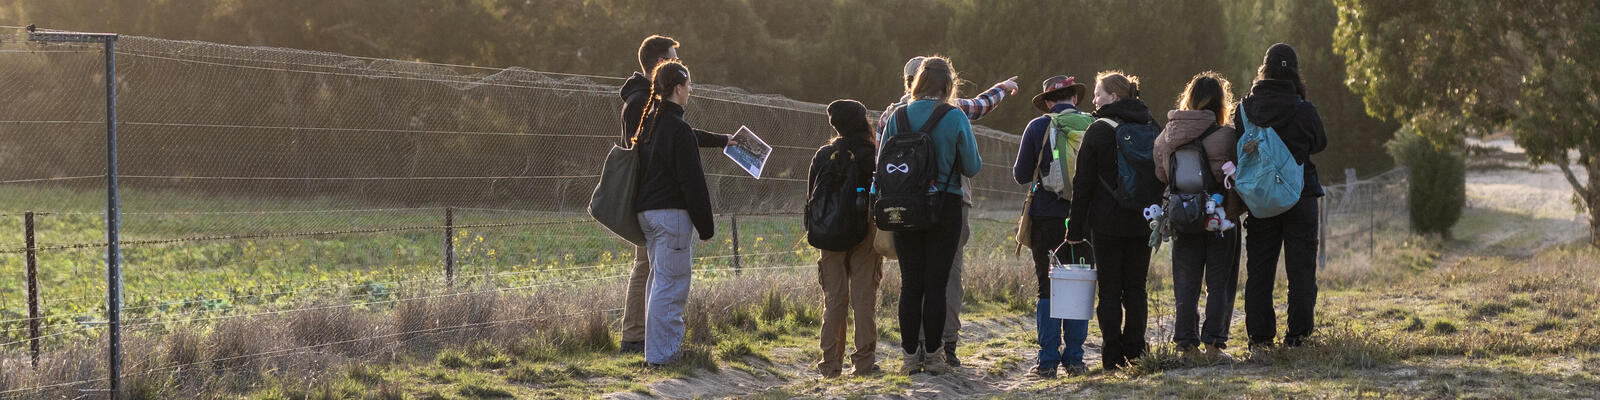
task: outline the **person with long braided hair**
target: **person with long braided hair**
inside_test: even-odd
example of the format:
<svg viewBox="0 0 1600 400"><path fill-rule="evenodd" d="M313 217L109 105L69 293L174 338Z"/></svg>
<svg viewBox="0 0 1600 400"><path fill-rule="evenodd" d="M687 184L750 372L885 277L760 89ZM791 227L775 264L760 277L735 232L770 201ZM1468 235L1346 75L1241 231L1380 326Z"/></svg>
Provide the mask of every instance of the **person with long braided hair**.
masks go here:
<svg viewBox="0 0 1600 400"><path fill-rule="evenodd" d="M702 241L711 239L716 232L707 185L693 128L684 119L684 107L691 93L690 71L681 62L669 61L660 64L653 70L651 93L632 141L640 153L642 173L636 207L640 224L644 232L652 268L649 293L645 310L646 320L644 351L648 367L660 367L680 359L680 348L684 334L683 309L689 293L695 232Z"/></svg>
<svg viewBox="0 0 1600 400"><path fill-rule="evenodd" d="M629 143L637 132L646 107L650 101L653 84L650 75L657 66L665 62L677 60L679 42L667 36L653 35L644 39L638 51L639 71L632 74L620 88L619 95L624 102L621 118L621 138L624 143ZM635 246L633 265L628 282L621 331L621 342L620 351L624 353L643 353L646 325L645 320L645 305L651 268L647 246ZM735 144L728 135L717 134L695 129L694 134L697 146L707 148L715 148Z"/></svg>

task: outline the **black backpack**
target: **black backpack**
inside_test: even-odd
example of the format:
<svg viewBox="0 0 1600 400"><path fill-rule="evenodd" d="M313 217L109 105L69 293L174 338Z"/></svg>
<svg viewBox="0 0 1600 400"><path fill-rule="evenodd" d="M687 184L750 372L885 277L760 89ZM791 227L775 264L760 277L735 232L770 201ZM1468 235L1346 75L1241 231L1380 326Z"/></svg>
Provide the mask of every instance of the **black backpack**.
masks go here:
<svg viewBox="0 0 1600 400"><path fill-rule="evenodd" d="M1215 182L1210 166L1210 161L1202 141L1221 127L1213 123L1199 138L1177 147L1169 158L1169 183L1165 208L1166 222L1173 232L1180 234L1196 234L1205 233L1208 216L1205 207L1211 193L1216 193Z"/></svg>
<svg viewBox="0 0 1600 400"><path fill-rule="evenodd" d="M879 196L870 210L878 229L893 232L916 231L928 229L937 223L936 209L940 206L935 184L938 174L936 152L931 134L947 113L956 110L953 106L941 103L934 109L929 118L918 130L911 131L905 106L899 109L893 118L897 120L897 132L884 143L879 153L874 177ZM951 173L951 181L960 171L959 154Z"/></svg>
<svg viewBox="0 0 1600 400"><path fill-rule="evenodd" d="M818 169L814 184L810 190L805 209L805 225L808 243L818 249L830 251L849 251L861 243L868 234L864 188L858 186L863 172L857 166L856 155L841 141L823 148L824 156L814 168Z"/></svg>
<svg viewBox="0 0 1600 400"><path fill-rule="evenodd" d="M1111 194L1121 208L1128 210L1141 210L1162 200L1162 194L1165 190L1164 185L1156 178L1153 156L1154 140L1159 134L1159 129L1153 122L1145 124L1120 124L1113 120L1103 118L1097 121L1107 122L1115 129L1114 135L1117 176L1115 184L1101 179L1101 183Z"/></svg>

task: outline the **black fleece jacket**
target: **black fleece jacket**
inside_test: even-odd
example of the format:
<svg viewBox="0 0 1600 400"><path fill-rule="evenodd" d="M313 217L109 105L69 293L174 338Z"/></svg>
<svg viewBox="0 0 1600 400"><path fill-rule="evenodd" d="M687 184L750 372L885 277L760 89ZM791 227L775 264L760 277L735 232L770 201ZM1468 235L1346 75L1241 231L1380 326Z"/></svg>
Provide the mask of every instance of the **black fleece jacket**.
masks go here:
<svg viewBox="0 0 1600 400"><path fill-rule="evenodd" d="M1073 193L1071 218L1068 223L1067 241L1080 241L1088 238L1091 231L1095 234L1119 238L1143 238L1149 236L1150 230L1142 215L1142 210L1123 209L1100 181L1113 182L1117 180L1116 142L1115 129L1109 124L1097 121L1086 130L1083 144L1079 152L1077 168L1073 181ZM1137 98L1117 101L1099 108L1095 113L1096 117L1114 120L1119 124L1154 124L1154 119L1145 103Z"/></svg>
<svg viewBox="0 0 1600 400"><path fill-rule="evenodd" d="M1303 100L1294 89L1294 83L1286 80L1259 80L1254 83L1250 94L1241 103L1240 109L1248 116L1251 124L1260 127L1273 127L1297 162L1304 166L1304 186L1302 197L1320 197L1324 195L1315 165L1309 157L1324 150L1327 145L1327 138L1322 120L1316 108L1311 102ZM1242 135L1245 128L1240 113L1236 112L1233 117L1233 125L1239 128Z"/></svg>
<svg viewBox="0 0 1600 400"><path fill-rule="evenodd" d="M619 92L620 97L624 100L624 106L621 116L622 123L621 130L621 137L624 144L632 138L639 127L641 115L649 97L651 89L651 83L650 78L640 73L636 72L627 79ZM729 139L728 135L716 134L697 129L692 129L698 146L716 148L725 147Z"/></svg>
<svg viewBox="0 0 1600 400"><path fill-rule="evenodd" d="M686 209L701 240L708 240L715 235L715 224L699 149L695 146L693 130L683 118L685 109L674 103L665 100L661 105L654 124L654 129L639 146L642 176L636 206L638 211L669 209Z"/></svg>

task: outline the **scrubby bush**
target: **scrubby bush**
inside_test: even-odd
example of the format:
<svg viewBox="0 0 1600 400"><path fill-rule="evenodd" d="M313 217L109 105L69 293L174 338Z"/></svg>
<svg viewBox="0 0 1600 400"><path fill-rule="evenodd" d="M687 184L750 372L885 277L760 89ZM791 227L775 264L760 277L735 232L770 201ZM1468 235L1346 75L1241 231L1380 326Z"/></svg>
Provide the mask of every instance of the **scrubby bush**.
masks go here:
<svg viewBox="0 0 1600 400"><path fill-rule="evenodd" d="M1461 217L1466 198L1465 187L1466 163L1459 144L1446 144L1442 146L1427 139L1408 127L1399 131L1386 145L1389 154L1410 171L1408 196L1408 204L1411 228L1418 234L1438 233L1446 239L1450 238L1450 230Z"/></svg>

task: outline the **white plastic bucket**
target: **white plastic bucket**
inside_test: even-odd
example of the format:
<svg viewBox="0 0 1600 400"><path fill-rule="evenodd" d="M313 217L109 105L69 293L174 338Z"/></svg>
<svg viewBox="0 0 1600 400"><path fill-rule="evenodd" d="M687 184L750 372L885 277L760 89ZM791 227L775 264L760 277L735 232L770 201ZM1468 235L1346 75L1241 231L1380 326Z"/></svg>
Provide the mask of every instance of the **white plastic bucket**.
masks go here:
<svg viewBox="0 0 1600 400"><path fill-rule="evenodd" d="M1096 288L1097 272L1086 264L1071 264L1064 267L1053 267L1048 274L1051 282L1050 318L1076 320L1089 320L1094 314L1094 307L1096 296Z"/></svg>

